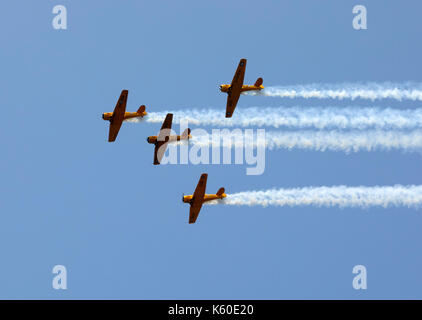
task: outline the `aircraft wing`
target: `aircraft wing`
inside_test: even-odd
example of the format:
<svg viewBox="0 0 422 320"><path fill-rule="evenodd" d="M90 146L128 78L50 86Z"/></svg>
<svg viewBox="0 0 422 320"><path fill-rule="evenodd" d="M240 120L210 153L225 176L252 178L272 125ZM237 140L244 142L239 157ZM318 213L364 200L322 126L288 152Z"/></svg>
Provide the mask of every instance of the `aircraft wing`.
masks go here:
<svg viewBox="0 0 422 320"><path fill-rule="evenodd" d="M232 117L234 111L237 105L240 95L240 89L238 92L232 93L234 92L229 92L227 99L226 112L226 118L228 118Z"/></svg>
<svg viewBox="0 0 422 320"><path fill-rule="evenodd" d="M128 95L128 90L122 90L122 91L115 108L113 112L112 118L110 122L109 133L109 137L108 141L111 142L115 141L119 132L121 126L123 121L126 108L127 99Z"/></svg>
<svg viewBox="0 0 422 320"><path fill-rule="evenodd" d="M154 156L154 160L153 164L155 165L159 165L164 155L167 148L167 141L157 141L155 145Z"/></svg>
<svg viewBox="0 0 422 320"><path fill-rule="evenodd" d="M172 113L168 113L166 116L165 120L164 120L162 125L161 130L166 129L171 129L172 125L173 115Z"/></svg>
<svg viewBox="0 0 422 320"><path fill-rule="evenodd" d="M170 136L172 124L173 116L173 114L169 113L168 113L163 123L158 136L157 139L157 141L165 141L166 137L169 136Z"/></svg>
<svg viewBox="0 0 422 320"><path fill-rule="evenodd" d="M205 192L207 180L207 174L202 174L200 178L192 198L193 200L191 204L189 218L189 223L195 223L201 209L203 203Z"/></svg>
<svg viewBox="0 0 422 320"><path fill-rule="evenodd" d="M156 165L160 164L161 160L163 157L167 147L167 143L169 140L169 136L170 138L172 124L173 114L169 113L168 113L163 123L159 133L157 137L157 141L155 145L154 156L154 164Z"/></svg>
<svg viewBox="0 0 422 320"><path fill-rule="evenodd" d="M241 59L239 63L238 67L231 83L228 94L226 110L226 116L227 118L231 117L235 109L241 93L241 89L243 84L245 72L246 64L246 59Z"/></svg>

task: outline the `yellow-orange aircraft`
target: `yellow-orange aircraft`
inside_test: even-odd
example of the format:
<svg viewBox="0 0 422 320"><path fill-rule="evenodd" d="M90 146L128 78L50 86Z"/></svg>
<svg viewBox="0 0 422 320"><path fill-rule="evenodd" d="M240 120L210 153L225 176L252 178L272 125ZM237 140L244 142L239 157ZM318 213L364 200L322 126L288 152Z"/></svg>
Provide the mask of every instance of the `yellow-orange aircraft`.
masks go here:
<svg viewBox="0 0 422 320"><path fill-rule="evenodd" d="M228 93L227 103L226 110L226 118L231 118L235 109L241 93L247 91L257 90L261 90L265 87L262 85L263 81L262 77L257 79L254 85L243 85L245 71L247 59L241 59L237 68L236 72L230 85L224 84L220 86L220 91Z"/></svg>
<svg viewBox="0 0 422 320"><path fill-rule="evenodd" d="M171 135L171 128L172 124L173 114L168 113L163 123L158 136L151 136L147 137L147 142L155 145L154 156L154 160L153 165L159 165L166 150L168 142L178 141L183 140L187 140L191 138L190 134L191 130L188 128L180 135Z"/></svg>
<svg viewBox="0 0 422 320"><path fill-rule="evenodd" d="M137 111L138 112L125 112L128 95L128 90L122 90L122 91L115 108L113 112L103 113L102 118L106 120L110 121L109 134L108 142L112 142L115 141L118 134L123 121L131 118L142 117L148 114L145 111L145 105L141 105Z"/></svg>
<svg viewBox="0 0 422 320"><path fill-rule="evenodd" d="M203 173L200 178L194 193L195 194L191 195L183 196L182 201L190 204L189 223L191 224L196 222L198 216L202 206L204 202L207 202L213 200L222 199L226 197L225 190L223 187L218 190L216 194L205 194L207 179L208 174Z"/></svg>

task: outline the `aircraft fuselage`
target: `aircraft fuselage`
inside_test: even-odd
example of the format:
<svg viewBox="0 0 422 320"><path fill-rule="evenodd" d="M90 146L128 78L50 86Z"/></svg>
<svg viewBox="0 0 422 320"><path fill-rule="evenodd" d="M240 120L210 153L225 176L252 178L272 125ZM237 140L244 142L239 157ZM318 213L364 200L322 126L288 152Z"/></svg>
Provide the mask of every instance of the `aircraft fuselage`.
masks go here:
<svg viewBox="0 0 422 320"><path fill-rule="evenodd" d="M220 194L222 195L212 194L205 194L204 197L203 202L206 202L214 200L222 199L226 197L227 195L224 193ZM186 203L191 203L193 198L193 195L185 195L187 196L183 196L183 202Z"/></svg>
<svg viewBox="0 0 422 320"><path fill-rule="evenodd" d="M123 120L131 119L132 118L143 117L147 115L147 112L143 111L144 112L125 112L124 114L124 118ZM113 113L113 112L102 113L102 118L105 120L111 121Z"/></svg>
<svg viewBox="0 0 422 320"><path fill-rule="evenodd" d="M167 136L165 141L163 142L170 142L184 140L191 139L192 137L190 134L188 135L177 135ZM148 137L147 138L147 142L151 144L156 144L158 140L158 136L150 136Z"/></svg>
<svg viewBox="0 0 422 320"><path fill-rule="evenodd" d="M261 90L265 88L264 87L263 85L258 86L252 85L242 85L241 92L257 90ZM220 85L220 91L223 92L228 93L231 86L232 85L226 84L222 84L224 85Z"/></svg>

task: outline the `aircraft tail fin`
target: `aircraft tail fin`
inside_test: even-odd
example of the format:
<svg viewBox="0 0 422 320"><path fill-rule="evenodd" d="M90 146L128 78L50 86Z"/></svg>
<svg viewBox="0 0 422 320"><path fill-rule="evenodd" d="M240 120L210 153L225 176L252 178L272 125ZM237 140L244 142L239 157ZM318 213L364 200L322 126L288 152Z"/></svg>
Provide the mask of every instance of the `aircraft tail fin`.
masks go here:
<svg viewBox="0 0 422 320"><path fill-rule="evenodd" d="M146 105L141 105L137 111L137 113L141 113L145 112L146 107L144 106Z"/></svg>
<svg viewBox="0 0 422 320"><path fill-rule="evenodd" d="M181 136L181 137L185 139L189 138L190 132L191 134L191 130L192 129L188 128L184 130Z"/></svg>
<svg viewBox="0 0 422 320"><path fill-rule="evenodd" d="M262 85L263 83L263 77L262 79L261 77L257 79L254 85L254 86L258 87Z"/></svg>
<svg viewBox="0 0 422 320"><path fill-rule="evenodd" d="M225 187L224 189L223 187L219 189L216 194L217 196L221 196L225 191Z"/></svg>

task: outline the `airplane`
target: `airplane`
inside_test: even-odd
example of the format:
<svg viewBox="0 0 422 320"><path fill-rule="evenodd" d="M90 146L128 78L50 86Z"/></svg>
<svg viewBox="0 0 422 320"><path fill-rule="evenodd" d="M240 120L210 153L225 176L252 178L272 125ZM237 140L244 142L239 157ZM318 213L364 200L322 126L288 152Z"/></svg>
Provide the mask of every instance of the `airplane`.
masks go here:
<svg viewBox="0 0 422 320"><path fill-rule="evenodd" d="M198 216L202 206L204 202L212 201L213 200L222 199L226 197L225 190L223 187L218 190L216 194L205 194L207 179L208 174L203 173L200 178L194 193L193 195L183 195L182 202L190 204L189 223L190 225L196 222Z"/></svg>
<svg viewBox="0 0 422 320"><path fill-rule="evenodd" d="M166 150L168 142L184 140L187 140L191 138L190 134L191 130L188 128L180 135L171 135L171 128L172 124L173 114L168 113L163 123L158 136L151 136L147 137L147 142L155 145L154 156L154 160L153 165L159 165Z"/></svg>
<svg viewBox="0 0 422 320"><path fill-rule="evenodd" d="M265 87L262 85L263 81L262 77L257 79L254 85L243 85L245 71L247 59L241 59L237 68L236 72L230 85L226 84L220 85L220 91L228 93L227 103L226 108L226 118L231 118L235 109L241 93L247 91L257 90L261 90Z"/></svg>
<svg viewBox="0 0 422 320"><path fill-rule="evenodd" d="M145 105L141 105L137 111L138 112L125 112L128 95L128 90L122 90L122 91L115 108L113 112L102 113L102 118L110 122L108 142L112 142L116 140L118 134L123 121L128 119L147 116L147 112L145 110Z"/></svg>

